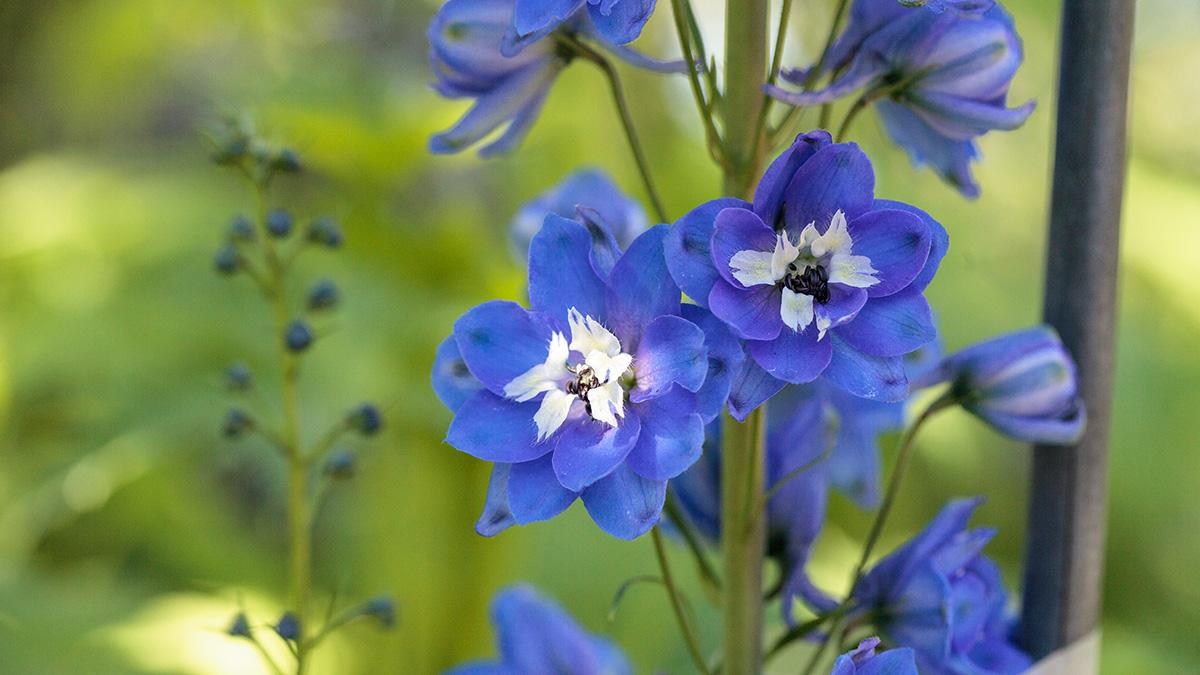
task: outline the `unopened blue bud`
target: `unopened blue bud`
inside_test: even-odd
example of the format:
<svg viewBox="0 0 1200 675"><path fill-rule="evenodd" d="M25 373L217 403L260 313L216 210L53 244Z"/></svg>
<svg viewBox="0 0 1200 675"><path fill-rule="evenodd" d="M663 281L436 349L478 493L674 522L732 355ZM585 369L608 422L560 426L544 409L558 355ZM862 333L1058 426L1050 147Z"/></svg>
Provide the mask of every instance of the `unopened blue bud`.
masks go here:
<svg viewBox="0 0 1200 675"><path fill-rule="evenodd" d="M352 451L346 450L339 450L330 455L325 464L324 469L324 473L331 478L341 480L352 478L356 471L357 457Z"/></svg>
<svg viewBox="0 0 1200 675"><path fill-rule="evenodd" d="M230 222L228 234L230 240L238 242L250 242L255 239L254 226L250 219L243 215L238 215Z"/></svg>
<svg viewBox="0 0 1200 675"><path fill-rule="evenodd" d="M322 280L313 285L309 293L307 303L309 309L315 311L325 310L334 308L339 302L340 298L340 294L338 289L332 281Z"/></svg>
<svg viewBox="0 0 1200 675"><path fill-rule="evenodd" d="M283 148L271 158L270 165L273 170L283 173L296 173L300 171L302 167L298 156L296 152L289 148Z"/></svg>
<svg viewBox="0 0 1200 675"><path fill-rule="evenodd" d="M238 408L233 408L227 412L222 425L222 433L227 438L233 439L241 436L254 428L255 424L253 419L244 411Z"/></svg>
<svg viewBox="0 0 1200 675"><path fill-rule="evenodd" d="M286 210L279 208L270 210L266 216L266 226L269 233L276 238L283 238L287 236L291 233L293 225L293 220L291 215Z"/></svg>
<svg viewBox="0 0 1200 675"><path fill-rule="evenodd" d="M249 368L244 364L239 362L231 365L225 370L225 384L228 389L232 391L247 391L253 387L253 376Z"/></svg>
<svg viewBox="0 0 1200 675"><path fill-rule="evenodd" d="M237 249L231 244L225 244L220 247L214 256L214 266L216 271L224 275L231 275L237 272L240 267L240 259Z"/></svg>
<svg viewBox="0 0 1200 675"><path fill-rule="evenodd" d="M376 434L381 429L383 422L381 414L379 410L375 405L368 403L363 403L353 410L350 415L348 420L352 427L359 431L363 436L370 436Z"/></svg>
<svg viewBox="0 0 1200 675"><path fill-rule="evenodd" d="M231 637L252 638L251 630L248 619L243 612L238 612L225 632Z"/></svg>
<svg viewBox="0 0 1200 675"><path fill-rule="evenodd" d="M377 620L382 627L389 629L394 627L396 623L396 608L394 600L388 596L377 596L365 602L362 607L361 611L363 615Z"/></svg>
<svg viewBox="0 0 1200 675"><path fill-rule="evenodd" d="M285 640L294 642L299 640L301 636L301 625L300 620L292 611L286 611L280 618L274 627L276 633Z"/></svg>
<svg viewBox="0 0 1200 675"><path fill-rule="evenodd" d="M242 134L235 134L229 138L222 140L215 149L212 156L214 162L222 166L231 166L239 164L246 156L250 147L250 139Z"/></svg>
<svg viewBox="0 0 1200 675"><path fill-rule="evenodd" d="M294 320L288 326L285 332L284 339L286 347L291 351L296 352L301 352L307 349L311 344L314 338L310 327L304 320Z"/></svg>
<svg viewBox="0 0 1200 675"><path fill-rule="evenodd" d="M324 246L331 249L339 248L343 241L343 235L340 227L331 217L324 216L314 220L309 226L307 233L307 237L310 242Z"/></svg>

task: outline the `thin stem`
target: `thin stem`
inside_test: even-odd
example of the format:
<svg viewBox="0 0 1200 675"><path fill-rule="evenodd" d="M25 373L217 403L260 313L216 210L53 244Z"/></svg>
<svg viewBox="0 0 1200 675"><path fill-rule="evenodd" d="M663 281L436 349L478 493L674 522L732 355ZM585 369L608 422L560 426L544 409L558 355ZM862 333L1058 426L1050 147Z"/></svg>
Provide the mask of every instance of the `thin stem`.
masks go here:
<svg viewBox="0 0 1200 675"><path fill-rule="evenodd" d="M674 21L682 52L687 65L689 83L704 127L708 149L715 162L722 164L721 139L712 117L712 107L707 100L695 64L700 63L704 67L708 66L701 61L697 61L697 57L692 47L692 40L687 24L687 17L691 9L683 7L688 0L672 0Z"/></svg>
<svg viewBox="0 0 1200 675"><path fill-rule="evenodd" d="M659 222L670 222L652 178L648 162L635 128L630 110L616 68L605 56L573 37L560 37L561 43L577 55L591 62L600 68L609 82L612 97L620 118L623 129L648 196Z"/></svg>
<svg viewBox="0 0 1200 675"><path fill-rule="evenodd" d="M651 532L657 558L670 602L677 621L694 664L699 672L708 675L708 668L697 638L694 633L684 610L682 597L673 579L659 527L655 527Z"/></svg>
<svg viewBox="0 0 1200 675"><path fill-rule="evenodd" d="M839 3L836 8L822 51L816 64L808 73L802 85L802 91L808 92L815 86L826 66L831 49L850 4L849 0L838 0ZM803 106L796 106L791 108L772 134L773 140L778 140L778 134L783 130L787 129L795 118L803 110Z"/></svg>
<svg viewBox="0 0 1200 675"><path fill-rule="evenodd" d="M278 675L284 675L284 672L267 650L263 644L252 634L248 636L252 643L259 652L262 658L269 666L272 672Z"/></svg>
<svg viewBox="0 0 1200 675"><path fill-rule="evenodd" d="M760 508L765 509L770 499L782 489L792 480L802 475L816 466L828 459L832 452L834 447L834 443L827 443L825 449L822 454L797 468L790 471L773 484L763 497L763 502Z"/></svg>
<svg viewBox="0 0 1200 675"><path fill-rule="evenodd" d="M769 660L773 658L791 643L809 636L826 621L833 617L833 612L824 615L818 616L806 622L793 627L776 639L766 653L765 660Z"/></svg>
<svg viewBox="0 0 1200 675"><path fill-rule="evenodd" d="M705 553L704 548L699 536L691 522L680 510L678 504L672 494L668 493L664 509L665 513L679 531L691 551L696 562L698 573L704 583L714 590L719 590L721 585L719 577Z"/></svg>
<svg viewBox="0 0 1200 675"><path fill-rule="evenodd" d="M770 69L767 80L767 84L775 84L781 71L784 47L786 43L788 22L793 0L783 0ZM774 99L764 92L763 97L763 104L760 110L756 128L756 136L762 136Z"/></svg>
<svg viewBox="0 0 1200 675"><path fill-rule="evenodd" d="M840 142L844 140L852 123L860 113L870 105L871 100L865 96L857 100L848 111L836 135L835 141Z"/></svg>

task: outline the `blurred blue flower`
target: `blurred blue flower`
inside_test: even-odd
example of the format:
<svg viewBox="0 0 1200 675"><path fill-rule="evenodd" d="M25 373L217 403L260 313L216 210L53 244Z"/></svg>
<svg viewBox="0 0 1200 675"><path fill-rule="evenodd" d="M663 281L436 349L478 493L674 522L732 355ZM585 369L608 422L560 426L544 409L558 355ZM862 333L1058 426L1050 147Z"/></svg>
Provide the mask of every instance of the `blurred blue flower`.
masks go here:
<svg viewBox="0 0 1200 675"><path fill-rule="evenodd" d="M527 40L532 36L543 35L560 26L583 20L583 11L586 6L586 15L596 33L606 41L616 45L624 45L637 38L653 12L656 0L515 0L512 40L520 41Z"/></svg>
<svg viewBox="0 0 1200 675"><path fill-rule="evenodd" d="M879 562L863 577L854 594L856 605L849 615L851 621L866 615L891 644L913 648L921 673L953 675L1013 674L1027 671L1032 661L1009 641L1010 620L1006 613L1007 595L997 566L981 552L996 532L988 528L967 530L968 521L982 499L952 500L921 533Z"/></svg>
<svg viewBox="0 0 1200 675"><path fill-rule="evenodd" d="M645 533L660 517L667 480L685 471L700 455L705 421L715 417L721 404L704 389L710 365L706 332L683 316L679 292L666 269L662 247L666 226L655 227L636 239L607 275L596 269L592 235L581 224L551 215L531 243L529 270L530 312L511 302L488 302L466 313L454 326L457 357L443 345L432 379L442 398L458 405L446 439L456 449L497 464L478 531L489 536L510 525L549 519L566 509L579 496L598 525L612 536L631 539ZM448 377L445 368L459 358L482 388L461 402L463 378Z"/></svg>
<svg viewBox="0 0 1200 675"><path fill-rule="evenodd" d="M891 649L877 655L875 651L881 641L875 636L864 640L853 650L838 657L830 675L918 675L913 652L910 648Z"/></svg>
<svg viewBox="0 0 1200 675"><path fill-rule="evenodd" d="M492 622L496 629L499 654L496 660L464 664L448 671L445 675L512 675L552 673L560 675L631 675L633 671L625 656L617 646L608 640L588 633L562 608L530 587L521 585L502 590L494 599L491 606Z"/></svg>
<svg viewBox="0 0 1200 675"><path fill-rule="evenodd" d="M617 255L648 227L648 218L639 204L624 194L606 173L597 169L585 169L571 174L556 186L523 205L514 217L510 227L510 240L514 257L523 263L527 262L527 256L530 242L550 213L578 221L587 226L596 242L597 254L608 261L607 268L611 269Z"/></svg>
<svg viewBox="0 0 1200 675"><path fill-rule="evenodd" d="M478 142L500 127L507 127L499 137L479 150L482 157L509 153L524 139L535 121L558 74L573 57L554 36L591 38L634 65L662 72L684 72L682 62L659 62L622 47L619 40L605 40L610 30L633 17L630 12L646 0L607 0L583 10L584 0L549 2L534 0L448 0L433 18L427 33L430 44L429 59L437 80L432 87L445 98L471 98L476 103L453 127L430 138L430 150L435 153L456 153ZM517 26L528 26L535 15L546 21L539 29L518 32Z"/></svg>
<svg viewBox="0 0 1200 675"><path fill-rule="evenodd" d="M1006 436L1026 442L1068 445L1077 441L1086 428L1086 412L1078 392L1076 366L1054 330L1046 326L1040 326L987 340L950 356L913 384L925 387L948 381L957 401L966 409Z"/></svg>
<svg viewBox="0 0 1200 675"><path fill-rule="evenodd" d="M915 165L928 164L967 197L977 197L980 190L971 173L970 163L979 155L974 139L992 130L1012 130L1022 125L1036 107L1032 101L1010 110L1006 102L1011 81L1023 59L1023 49L1011 18L999 4L983 2L930 3L925 9L909 9L892 0L856 0L847 29L831 49L825 68L836 75L826 89L814 92L792 92L776 86L768 87L772 96L795 105L825 104L862 88L865 100L875 100L891 139L906 149ZM783 78L798 86L810 76L809 71L788 71Z"/></svg>
<svg viewBox="0 0 1200 675"><path fill-rule="evenodd" d="M701 205L673 225L666 243L670 272L685 293L729 325L745 342L749 358L733 388L729 409L739 420L786 385L810 382L821 376L858 397L887 401L901 401L908 391L901 358L936 338L931 312L923 294L949 245L944 229L926 213L906 204L874 199L874 173L868 157L855 144L834 144L826 131L804 134L769 167L759 183L752 203L725 198Z"/></svg>

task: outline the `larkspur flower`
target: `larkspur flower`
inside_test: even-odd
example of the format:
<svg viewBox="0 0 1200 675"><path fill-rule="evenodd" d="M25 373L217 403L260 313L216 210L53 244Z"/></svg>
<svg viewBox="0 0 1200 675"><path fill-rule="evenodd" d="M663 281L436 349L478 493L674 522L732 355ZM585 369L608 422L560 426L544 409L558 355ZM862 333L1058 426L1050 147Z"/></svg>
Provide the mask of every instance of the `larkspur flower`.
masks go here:
<svg viewBox="0 0 1200 675"><path fill-rule="evenodd" d="M908 648L890 649L878 654L876 650L882 641L878 638L872 637L864 640L853 650L837 658L830 675L918 675L913 650Z"/></svg>
<svg viewBox="0 0 1200 675"><path fill-rule="evenodd" d="M935 675L1006 675L1024 672L1031 664L1030 659L1010 642L1006 592L997 565L981 552L996 531L986 528L967 530L967 524L981 499L951 501L920 534L880 561L865 575L853 595L854 605L848 615L850 621L867 616L889 643L914 649L920 672Z"/></svg>
<svg viewBox="0 0 1200 675"><path fill-rule="evenodd" d="M549 519L566 509L578 496L601 529L622 539L640 536L657 522L665 496L666 481L684 471L700 456L704 424L718 413L731 376L722 375L706 386L712 364L705 330L683 316L679 290L667 272L662 249L665 225L648 230L623 253L609 274L598 273L591 236L583 225L551 214L531 244L529 270L530 312L511 302L490 301L466 313L454 326L456 354L444 345L433 375L435 389L451 407L458 403L446 440L460 451L497 463L478 531L489 536L513 524ZM481 387L467 398L462 389L473 385L451 362L458 358Z"/></svg>
<svg viewBox="0 0 1200 675"><path fill-rule="evenodd" d="M583 20L584 13L597 34L612 45L624 45L637 38L653 12L657 0L515 0L513 30L509 38L510 42L519 43L552 31L559 27Z"/></svg>
<svg viewBox="0 0 1200 675"><path fill-rule="evenodd" d="M597 254L605 259L609 270L619 251L623 250L649 226L648 218L639 204L624 194L606 173L597 169L585 169L571 174L556 186L523 205L514 217L510 226L510 242L514 256L523 263L527 262L529 243L542 225L546 216L552 213L565 218L576 220L587 226L597 244Z"/></svg>
<svg viewBox="0 0 1200 675"><path fill-rule="evenodd" d="M1021 441L1052 444L1069 444L1078 440L1086 428L1085 408L1079 395L1075 364L1055 331L1046 325L989 339L952 355L913 384L924 387L949 382L956 402L1003 434Z"/></svg>
<svg viewBox="0 0 1200 675"><path fill-rule="evenodd" d="M769 167L758 186L752 204L736 199L719 199L696 208L673 225L666 244L670 271L684 292L730 326L745 342L749 356L730 396L730 410L739 420L789 383L806 383L821 376L857 396L887 401L903 400L908 390L901 357L932 341L937 335L924 293L949 245L944 229L926 213L906 204L874 199L874 172L866 155L855 144L834 144L826 131L804 134Z"/></svg>
<svg viewBox="0 0 1200 675"><path fill-rule="evenodd" d="M430 151L437 153L455 153L477 143L502 126L506 128L500 136L480 150L481 156L493 156L510 152L524 139L537 117L557 76L572 58L570 51L563 48L554 36L583 37L596 41L620 57L637 66L662 72L683 72L683 63L656 61L615 43L605 41L601 25L591 19L591 8L584 9L580 0L558 20L531 33L517 33L514 6L522 1L529 7L537 3L523 0L449 0L438 11L427 30L430 46L429 59L436 78L434 89L445 98L474 98L475 104L454 126L430 139ZM606 0L597 12L619 20L625 11L643 0Z"/></svg>
<svg viewBox="0 0 1200 675"><path fill-rule="evenodd" d="M915 165L928 165L968 197L977 197L980 191L971 171L970 163L979 156L975 139L992 130L1012 130L1022 125L1036 107L1032 101L1010 109L1006 101L1013 76L1023 60L1023 49L1010 16L995 2L931 2L924 8L907 8L893 0L856 0L845 32L832 47L826 62L827 70L836 74L826 89L813 92L794 92L775 85L767 88L772 97L797 105L823 104L863 89L863 100L875 100L885 128L894 141L905 148ZM783 79L798 85L810 78L810 71L786 71Z"/></svg>
<svg viewBox="0 0 1200 675"><path fill-rule="evenodd" d="M631 675L633 671L626 657L616 645L608 640L588 633L564 609L529 586L520 585L502 590L493 600L491 608L492 621L497 633L498 656L496 660L468 663L447 671L445 675L510 675L544 673L567 675Z"/></svg>

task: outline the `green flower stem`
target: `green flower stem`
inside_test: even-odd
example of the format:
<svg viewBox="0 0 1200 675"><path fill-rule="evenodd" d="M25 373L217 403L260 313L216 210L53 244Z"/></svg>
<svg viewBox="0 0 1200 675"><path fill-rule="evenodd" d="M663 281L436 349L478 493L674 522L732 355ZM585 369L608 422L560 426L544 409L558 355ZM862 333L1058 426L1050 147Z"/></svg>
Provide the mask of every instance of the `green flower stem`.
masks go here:
<svg viewBox="0 0 1200 675"><path fill-rule="evenodd" d="M719 592L721 584L719 577L705 553L703 544L693 525L679 509L678 504L672 494L668 493L664 509L667 516L678 530L692 553L696 563L698 573L707 590L715 594Z"/></svg>
<svg viewBox="0 0 1200 675"><path fill-rule="evenodd" d="M765 519L759 507L764 492L765 474L764 454L765 410L761 408L749 416L744 424L727 417L724 421L722 453L722 511L723 601L722 605L724 672L733 675L750 675L761 671L763 600L762 579L765 548Z"/></svg>
<svg viewBox="0 0 1200 675"><path fill-rule="evenodd" d="M271 656L262 643L252 633L248 638L259 652L263 660L269 667L272 673L279 675L284 675L284 672Z"/></svg>
<svg viewBox="0 0 1200 675"><path fill-rule="evenodd" d="M802 86L802 90L806 92L811 90L816 84L827 63L830 51L839 31L850 4L849 0L838 0L828 34L823 48L817 63L808 74ZM780 123L771 134L774 141L782 140L778 137L781 132L788 129L794 120L804 109L800 105L791 108Z"/></svg>
<svg viewBox="0 0 1200 675"><path fill-rule="evenodd" d="M765 154L765 145L757 121L764 102L763 91L767 76L767 56L769 0L742 0L738 2L728 1L726 7L726 55L725 74L726 89L722 103L725 126L725 196L745 198L750 196Z"/></svg>
<svg viewBox="0 0 1200 675"><path fill-rule="evenodd" d="M697 65L707 68L703 61L703 53L698 54L693 48L693 37L689 31L688 17L692 15L687 0L672 0L674 22L684 59L687 65L689 83L704 127L708 149L715 162L719 164L723 163L720 135L716 128L712 114L713 107L707 99L697 71ZM715 97L715 92L709 94Z"/></svg>
<svg viewBox="0 0 1200 675"><path fill-rule="evenodd" d="M667 557L660 529L657 525L651 533L654 546L664 585L667 591L672 609L694 664L699 672L705 675L709 675L708 668L697 638L684 610L682 597L674 581Z"/></svg>

